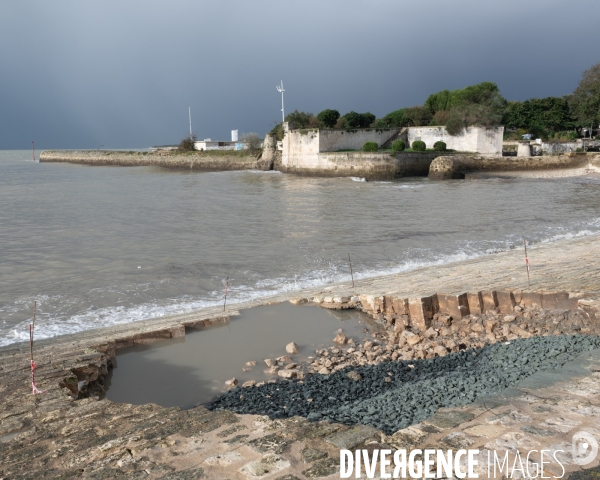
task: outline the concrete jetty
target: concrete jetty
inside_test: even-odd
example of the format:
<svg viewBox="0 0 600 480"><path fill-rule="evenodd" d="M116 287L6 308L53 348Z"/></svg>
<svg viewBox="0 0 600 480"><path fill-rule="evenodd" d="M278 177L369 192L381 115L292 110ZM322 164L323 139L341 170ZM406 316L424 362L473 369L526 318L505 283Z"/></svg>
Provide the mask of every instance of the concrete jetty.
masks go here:
<svg viewBox="0 0 600 480"><path fill-rule="evenodd" d="M273 160L250 154L244 151L204 152L157 151L152 153L136 151L76 150L47 150L40 153L40 162L45 163L71 163L95 166L154 166L172 169L184 169L198 171L266 170L273 170Z"/></svg>

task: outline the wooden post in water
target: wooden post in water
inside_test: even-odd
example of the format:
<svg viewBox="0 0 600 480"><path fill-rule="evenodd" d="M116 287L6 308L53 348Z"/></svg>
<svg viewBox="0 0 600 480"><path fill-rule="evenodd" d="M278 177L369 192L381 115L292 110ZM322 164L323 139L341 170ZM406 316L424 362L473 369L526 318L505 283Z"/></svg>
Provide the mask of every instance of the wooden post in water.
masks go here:
<svg viewBox="0 0 600 480"><path fill-rule="evenodd" d="M348 253L348 257L349 261L350 270L352 281L352 288L356 287L355 286L353 275L352 265L351 262L350 253Z"/></svg>
<svg viewBox="0 0 600 480"><path fill-rule="evenodd" d="M35 156L34 145L34 141L32 141L32 156L34 163L35 161Z"/></svg>
<svg viewBox="0 0 600 480"><path fill-rule="evenodd" d="M526 262L526 266L528 282L528 286L530 287L530 269L529 264L527 250L527 246L525 238L523 241L524 242L525 258Z"/></svg>
<svg viewBox="0 0 600 480"><path fill-rule="evenodd" d="M226 282L225 298L224 301L224 311L226 311L226 305L228 289L228 277L227 275Z"/></svg>

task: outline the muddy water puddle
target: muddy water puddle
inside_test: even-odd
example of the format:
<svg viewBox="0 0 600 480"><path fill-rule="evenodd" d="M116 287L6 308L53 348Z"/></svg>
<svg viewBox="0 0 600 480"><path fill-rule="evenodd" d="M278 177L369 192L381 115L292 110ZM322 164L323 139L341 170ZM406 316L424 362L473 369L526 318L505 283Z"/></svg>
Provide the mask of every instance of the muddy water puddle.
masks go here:
<svg viewBox="0 0 600 480"><path fill-rule="evenodd" d="M278 378L276 374L267 373L264 359L288 355L285 348L288 343L295 342L299 348L298 354L291 355L293 362L301 362L314 354L315 349L334 345L332 341L339 329L357 342L384 328L362 312L353 310L339 311L313 306L295 306L289 303L282 303L243 310L239 316L233 316L229 324L205 330L189 330L185 337L117 350L116 367L108 377L106 398L116 402L137 404L152 403L167 407L176 406L187 408L210 401L215 395L226 391L225 381L234 377L242 384L247 380L266 381ZM245 363L255 361L256 366L248 367Z"/></svg>

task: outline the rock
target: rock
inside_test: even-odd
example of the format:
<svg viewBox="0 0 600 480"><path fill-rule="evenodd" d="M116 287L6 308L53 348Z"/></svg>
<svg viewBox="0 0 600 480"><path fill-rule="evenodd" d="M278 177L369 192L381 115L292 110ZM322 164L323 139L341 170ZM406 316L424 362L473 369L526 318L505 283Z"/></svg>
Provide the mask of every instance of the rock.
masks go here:
<svg viewBox="0 0 600 480"><path fill-rule="evenodd" d="M251 367L256 366L256 361L249 361L245 364L247 367Z"/></svg>
<svg viewBox="0 0 600 480"><path fill-rule="evenodd" d="M264 361L267 367L272 367L276 365L277 361L273 359L265 359Z"/></svg>
<svg viewBox="0 0 600 480"><path fill-rule="evenodd" d="M508 323L513 322L516 318L516 316L512 315L507 315L503 317L503 321L506 323Z"/></svg>
<svg viewBox="0 0 600 480"><path fill-rule="evenodd" d="M296 354L298 351L298 346L296 343L292 342L291 342L287 345L286 346L286 351L291 354Z"/></svg>
<svg viewBox="0 0 600 480"><path fill-rule="evenodd" d="M341 333L340 333L332 340L336 343L342 345L346 345L344 344L348 343L348 338L345 334Z"/></svg>
<svg viewBox="0 0 600 480"><path fill-rule="evenodd" d="M333 298L333 303L349 303L350 301L350 297L343 297L337 296Z"/></svg>
<svg viewBox="0 0 600 480"><path fill-rule="evenodd" d="M256 385L256 382L254 380L250 380L246 382L242 385L243 388L247 388Z"/></svg>
<svg viewBox="0 0 600 480"><path fill-rule="evenodd" d="M358 425L349 429L337 432L325 438L325 441L341 449L351 449L366 442L366 441L376 437L379 431L372 427L365 425Z"/></svg>
<svg viewBox="0 0 600 480"><path fill-rule="evenodd" d="M295 305L299 305L308 303L308 299L306 298L297 298L289 300L290 302L291 303Z"/></svg>
<svg viewBox="0 0 600 480"><path fill-rule="evenodd" d="M436 355L441 357L446 356L448 352L446 348L447 347L440 346L436 346L433 350Z"/></svg>
<svg viewBox="0 0 600 480"><path fill-rule="evenodd" d="M435 338L438 336L438 332L433 328L431 327L425 332L425 336L429 338Z"/></svg>
<svg viewBox="0 0 600 480"><path fill-rule="evenodd" d="M360 297L358 296L353 296L350 298L350 302L353 303L359 303L360 301Z"/></svg>
<svg viewBox="0 0 600 480"><path fill-rule="evenodd" d="M297 368L297 364L295 363L289 363L291 364L287 364L284 368L288 370Z"/></svg>
<svg viewBox="0 0 600 480"><path fill-rule="evenodd" d="M319 374L324 375L329 375L331 373L330 370L326 367L322 367L318 372Z"/></svg>
<svg viewBox="0 0 600 480"><path fill-rule="evenodd" d="M421 341L421 337L419 335L413 334L409 332L411 334L407 336L406 337L406 343L413 346L417 344Z"/></svg>
<svg viewBox="0 0 600 480"><path fill-rule="evenodd" d="M226 381L225 384L230 387L233 386L237 386L239 382L238 381L236 378L232 378L232 379Z"/></svg>
<svg viewBox="0 0 600 480"><path fill-rule="evenodd" d="M293 369L284 369L278 371L278 376L285 379L290 379L295 378L297 377L298 371Z"/></svg>
<svg viewBox="0 0 600 480"><path fill-rule="evenodd" d="M273 366L269 369L268 373L273 374L278 373L278 372L280 369L280 367L278 366Z"/></svg>
<svg viewBox="0 0 600 480"><path fill-rule="evenodd" d="M347 372L347 377L355 381L359 381L363 378L362 377L357 371L352 371L348 373Z"/></svg>
<svg viewBox="0 0 600 480"><path fill-rule="evenodd" d="M484 329L483 325L479 324L480 323L476 323L471 325L471 331L477 333L481 333Z"/></svg>
<svg viewBox="0 0 600 480"><path fill-rule="evenodd" d="M494 329L498 322L494 320L488 320L486 323L486 328L485 326L486 332L487 333L492 333Z"/></svg>
<svg viewBox="0 0 600 480"><path fill-rule="evenodd" d="M303 462L307 463L311 463L318 460L328 457L328 454L319 450L311 448L307 446L301 451L301 458Z"/></svg>
<svg viewBox="0 0 600 480"><path fill-rule="evenodd" d="M333 303L333 297L329 296L325 296L327 297L324 297L323 302L326 303Z"/></svg>
<svg viewBox="0 0 600 480"><path fill-rule="evenodd" d="M289 355L285 355L277 358L277 362L284 363L288 363L292 361L291 357Z"/></svg>

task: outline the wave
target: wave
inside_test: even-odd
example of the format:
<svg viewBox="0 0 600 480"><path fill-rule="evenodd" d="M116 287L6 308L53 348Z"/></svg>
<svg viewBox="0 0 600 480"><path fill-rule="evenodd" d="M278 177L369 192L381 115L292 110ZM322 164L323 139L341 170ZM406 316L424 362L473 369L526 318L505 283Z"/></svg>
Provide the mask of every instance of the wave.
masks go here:
<svg viewBox="0 0 600 480"><path fill-rule="evenodd" d="M92 306L80 313L68 316L44 313L44 305L48 303L59 303L63 306L74 305L76 301L62 296L40 296L20 299L9 306L2 309L5 314L13 310L22 310L24 305L31 305L34 300L38 302L39 318L36 339L45 339L92 329L118 325L171 315L191 313L202 308L223 305L223 291L213 291L204 297L194 298L188 295L161 301L130 306L115 306L99 308ZM399 259L391 265L373 265L354 272L355 280L366 279L409 272L416 269L441 265L478 258L484 256L508 251L521 247L522 236L510 235L503 240L492 242L497 245L490 246L488 242L466 242L453 253L439 254L429 251L409 252L403 260ZM346 266L323 260L324 265L319 268L312 268L301 274L290 277L286 276L259 280L252 285L231 286L227 302L230 306L274 295L307 289L323 287L327 285L350 281ZM590 236L600 235L600 231L593 230L589 227L600 227L600 218L586 223L588 228L557 233L546 232L550 235L535 239L528 239L528 245L553 243L558 241ZM29 340L28 320L8 328L0 326L0 346ZM95 289L96 293L101 296L101 289ZM360 257L353 255L357 260L361 261Z"/></svg>
<svg viewBox="0 0 600 480"><path fill-rule="evenodd" d="M349 177L350 179L351 180L355 182L366 182L366 178L356 177Z"/></svg>

